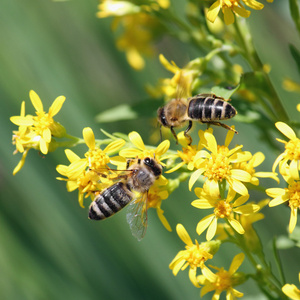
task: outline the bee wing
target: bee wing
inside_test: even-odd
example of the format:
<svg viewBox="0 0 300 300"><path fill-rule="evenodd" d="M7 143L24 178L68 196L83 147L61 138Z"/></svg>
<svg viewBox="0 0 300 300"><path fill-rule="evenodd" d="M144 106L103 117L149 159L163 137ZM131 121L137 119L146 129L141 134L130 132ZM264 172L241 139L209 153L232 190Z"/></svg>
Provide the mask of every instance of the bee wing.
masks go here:
<svg viewBox="0 0 300 300"><path fill-rule="evenodd" d="M147 227L147 201L148 195L147 193L143 193L142 195L136 198L132 201L130 203L128 207L127 216L127 221L130 227L130 229L134 237L136 237L140 242L145 235Z"/></svg>

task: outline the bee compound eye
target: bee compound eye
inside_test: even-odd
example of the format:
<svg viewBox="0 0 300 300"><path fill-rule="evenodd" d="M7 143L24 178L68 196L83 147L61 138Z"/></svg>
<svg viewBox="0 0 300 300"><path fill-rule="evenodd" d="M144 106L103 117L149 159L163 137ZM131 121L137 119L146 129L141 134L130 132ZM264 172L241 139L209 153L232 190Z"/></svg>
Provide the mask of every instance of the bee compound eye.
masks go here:
<svg viewBox="0 0 300 300"><path fill-rule="evenodd" d="M147 165L150 165L151 161L151 159L147 157L147 158L144 159L144 163Z"/></svg>

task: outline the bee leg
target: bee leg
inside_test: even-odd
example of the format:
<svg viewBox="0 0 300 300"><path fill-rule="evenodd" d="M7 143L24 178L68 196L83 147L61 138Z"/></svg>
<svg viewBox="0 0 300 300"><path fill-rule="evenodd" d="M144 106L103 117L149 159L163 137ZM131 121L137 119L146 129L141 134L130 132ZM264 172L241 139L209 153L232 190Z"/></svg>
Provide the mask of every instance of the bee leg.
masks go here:
<svg viewBox="0 0 300 300"><path fill-rule="evenodd" d="M178 144L178 140L175 130L174 132L174 127L172 126L171 125L170 129L176 141L176 144Z"/></svg>
<svg viewBox="0 0 300 300"><path fill-rule="evenodd" d="M192 139L190 135L188 133L192 127L192 123L193 124L191 120L190 119L189 124L185 131L184 130L184 135L188 140L188 145L191 145L192 141Z"/></svg>
<svg viewBox="0 0 300 300"><path fill-rule="evenodd" d="M228 130L234 131L237 135L238 133L236 130L229 126L225 124L219 122L209 121L211 122L206 122L208 123L216 126L220 126L227 129Z"/></svg>

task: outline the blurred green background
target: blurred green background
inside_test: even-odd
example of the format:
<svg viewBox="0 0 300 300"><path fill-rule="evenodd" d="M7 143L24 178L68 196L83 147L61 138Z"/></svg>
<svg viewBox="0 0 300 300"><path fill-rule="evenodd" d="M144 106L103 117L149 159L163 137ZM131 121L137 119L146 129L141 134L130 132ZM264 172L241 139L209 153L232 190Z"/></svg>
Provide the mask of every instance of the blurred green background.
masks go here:
<svg viewBox="0 0 300 300"><path fill-rule="evenodd" d="M67 163L63 148L42 158L36 151L30 151L23 169L14 177L12 172L22 155L13 156L14 147L11 143L12 130L17 129L9 120L10 116L19 114L21 101L26 100L26 113L34 113L28 94L32 88L41 97L46 111L57 96L64 95L67 99L57 118L73 136L81 136L83 127L89 126L93 129L97 138L102 138L99 127L111 132L120 131L126 134L137 129L147 143L149 132L156 130L150 120L123 121L116 123L97 124L94 119L97 114L116 105L124 103L136 103L148 97L144 88L146 83L156 84L158 78L172 76L159 64L158 57L148 59L146 68L140 72L133 71L128 65L124 54L115 49L115 38L110 29L111 19L96 19L97 0L54 2L47 0L2 0L0 12L0 89L1 109L0 126L1 130L0 165L0 299L176 299L199 299L199 291L189 282L187 270L174 277L168 267L173 258L184 245L175 232L176 223L183 223L193 239L197 238L194 227L204 215L189 204L196 197L188 192L185 184L165 201L162 208L173 229L172 234L166 231L153 211L149 211L149 224L146 237L139 243L132 237L123 211L102 223L94 222L87 219L88 202L85 209L79 208L76 192L68 193L63 182L57 181L56 165ZM261 60L272 65L271 78L292 120L300 119L294 108L300 97L284 91L280 86L285 75L299 81L297 71L288 49L288 44L293 43L299 48L299 40L289 16L287 0L267 5L262 11L253 11L249 22ZM267 218L255 225L260 232L267 255L273 260L270 249L272 235L286 234L290 211L284 207L263 210ZM261 170L270 171L273 162L278 153L272 153L251 125L236 124L240 133L233 143L244 144L244 149L252 152L263 151L267 157ZM157 53L163 53L167 59L173 59L181 66L198 53L172 38L165 38L157 44ZM297 248L280 252L288 281L297 283L300 256ZM225 244L215 258L214 265L228 267L237 249ZM237 289L247 294L244 299L258 299L259 290L250 281ZM265 180L266 187L275 187L275 181ZM245 262L240 270L251 271L251 267ZM253 194L253 199L257 201L265 197L261 194ZM224 131L215 129L223 142ZM78 146L78 153L85 151Z"/></svg>

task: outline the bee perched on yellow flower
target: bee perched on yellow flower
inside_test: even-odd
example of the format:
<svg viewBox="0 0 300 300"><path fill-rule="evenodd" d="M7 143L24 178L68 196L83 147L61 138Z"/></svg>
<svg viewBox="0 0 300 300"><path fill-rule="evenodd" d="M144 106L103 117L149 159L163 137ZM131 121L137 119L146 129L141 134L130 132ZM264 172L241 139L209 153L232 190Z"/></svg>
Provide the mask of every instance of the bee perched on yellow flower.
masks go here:
<svg viewBox="0 0 300 300"><path fill-rule="evenodd" d="M13 132L13 142L16 146L15 154L18 152L23 153L22 159L12 173L15 174L23 167L29 149L35 149L41 151L42 154L46 154L50 151L55 150L56 146L55 137L60 138L65 136L66 132L64 127L53 119L53 118L60 110L65 100L64 96L57 97L49 109L48 113L44 111L42 102L37 94L32 89L29 94L32 104L36 110L36 116L29 115L25 115L25 102L22 102L20 116L12 116L10 119L12 123L19 126L19 130Z"/></svg>
<svg viewBox="0 0 300 300"><path fill-rule="evenodd" d="M85 158L81 158L70 149L66 149L65 152L67 157L70 162L70 165L58 165L56 169L58 173L68 178L58 178L56 179L67 181L67 188L69 192L78 189L78 200L81 207L83 207L84 193L86 198L90 196L94 197L94 193L98 192L112 184L112 180L108 175L116 176L111 170L108 165L110 163L116 165L126 161L121 157L110 157L109 154L116 152L125 144L125 141L121 139L117 139L108 144L103 150L96 146L95 137L91 128L83 128L83 137L85 142L89 149L85 154Z"/></svg>

